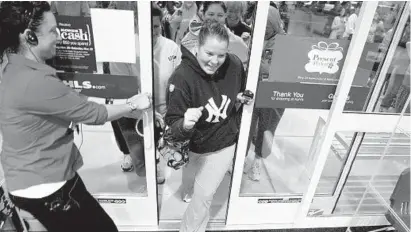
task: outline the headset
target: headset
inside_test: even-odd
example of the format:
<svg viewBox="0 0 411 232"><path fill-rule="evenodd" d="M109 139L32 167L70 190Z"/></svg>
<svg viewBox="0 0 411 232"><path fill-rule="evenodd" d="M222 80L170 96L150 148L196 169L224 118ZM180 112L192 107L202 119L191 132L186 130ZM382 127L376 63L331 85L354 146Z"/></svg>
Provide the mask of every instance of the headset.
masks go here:
<svg viewBox="0 0 411 232"><path fill-rule="evenodd" d="M38 39L36 35L33 31L29 30L30 31L27 31L26 35L26 39L27 43L28 43L33 46L37 46L38 44Z"/></svg>
<svg viewBox="0 0 411 232"><path fill-rule="evenodd" d="M38 44L38 39L36 34L30 29L33 22L33 18L36 12L36 6L33 5L33 10L27 14L25 14L29 19L29 23L27 25L28 32L27 30L26 34L26 38L27 43L33 46L37 46Z"/></svg>

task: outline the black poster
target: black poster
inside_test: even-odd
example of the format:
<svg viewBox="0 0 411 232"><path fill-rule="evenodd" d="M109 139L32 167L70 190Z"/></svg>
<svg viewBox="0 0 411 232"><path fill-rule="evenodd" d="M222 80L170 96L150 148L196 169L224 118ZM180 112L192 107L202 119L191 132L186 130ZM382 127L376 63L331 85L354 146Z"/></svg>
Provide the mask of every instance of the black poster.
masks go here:
<svg viewBox="0 0 411 232"><path fill-rule="evenodd" d="M58 70L68 72L73 72L90 73L97 72L94 42L91 19L90 17L64 16L56 16L58 28L57 30L62 40L56 45L56 56L53 62L52 66Z"/></svg>

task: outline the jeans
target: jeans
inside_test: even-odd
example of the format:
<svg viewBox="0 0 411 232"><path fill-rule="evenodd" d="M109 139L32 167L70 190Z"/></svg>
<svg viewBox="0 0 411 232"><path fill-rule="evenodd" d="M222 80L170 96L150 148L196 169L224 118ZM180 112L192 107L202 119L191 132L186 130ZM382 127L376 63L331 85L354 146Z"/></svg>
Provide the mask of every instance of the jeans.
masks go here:
<svg viewBox="0 0 411 232"><path fill-rule="evenodd" d="M49 232L99 232L103 231L110 232L118 232L117 228L113 221L100 205L96 199L88 192L82 180L77 173L72 179L66 182L64 186L52 194L46 197L37 199L33 199L14 196L10 193L10 198L17 207L26 211L33 215L36 219L40 221Z"/></svg>
<svg viewBox="0 0 411 232"><path fill-rule="evenodd" d="M118 124L124 139L129 150L133 161L133 165L135 166L137 175L142 176L146 176L145 165L145 161L144 138L137 133L135 129L137 121L136 119L126 118L121 118L118 120ZM160 131L162 130L155 126L154 137L155 142L156 146L160 137ZM143 123L144 122L140 121L139 126L139 131L143 132ZM156 158L156 163L159 164L159 158Z"/></svg>
<svg viewBox="0 0 411 232"><path fill-rule="evenodd" d="M120 150L123 154L129 154L130 152L124 137L121 131L118 120L115 120L111 122L112 127L117 144Z"/></svg>
<svg viewBox="0 0 411 232"><path fill-rule="evenodd" d="M121 133L130 152L133 162L133 164L136 169L136 173L140 176L146 176L145 166L144 143L144 138L139 135L135 130L137 120L129 118L119 118L118 123ZM140 131L144 131L142 127L140 127Z"/></svg>
<svg viewBox="0 0 411 232"><path fill-rule="evenodd" d="M187 189L194 188L191 202L189 204L183 216L180 228L180 232L205 232L210 216L210 209L215 193L223 180L227 171L231 166L235 154L236 144L218 151L202 154L198 154L193 152L189 152L190 160L186 168L193 172L195 171L195 175L190 175L187 186L183 186Z"/></svg>
<svg viewBox="0 0 411 232"><path fill-rule="evenodd" d="M261 158L262 156L262 150L264 139L264 132L268 130L272 132L274 136L278 125L284 113L285 109L281 108L274 109L268 108L255 108L252 119L251 130L248 143L248 148L250 147L252 139L254 134L253 131L257 128L255 143L254 142L255 148L255 155Z"/></svg>

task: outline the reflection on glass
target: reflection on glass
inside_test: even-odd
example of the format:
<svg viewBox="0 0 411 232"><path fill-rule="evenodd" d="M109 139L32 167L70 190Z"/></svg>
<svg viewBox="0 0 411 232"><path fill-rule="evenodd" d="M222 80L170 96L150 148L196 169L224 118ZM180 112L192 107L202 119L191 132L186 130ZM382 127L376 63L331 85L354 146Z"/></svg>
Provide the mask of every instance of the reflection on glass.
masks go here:
<svg viewBox="0 0 411 232"><path fill-rule="evenodd" d="M410 106L405 104L405 103L409 96L410 90L410 20L408 20L406 24L397 47L386 76L380 98L377 104L375 111L379 112L400 113L406 106L405 112L410 114ZM393 31L391 28L386 35L392 37ZM384 43L384 46L381 46L382 49L387 49L385 48L389 45Z"/></svg>
<svg viewBox="0 0 411 232"><path fill-rule="evenodd" d="M381 1L378 5L370 28L366 42L355 76L350 94L352 101L358 101L362 103L360 108L351 110L355 111L366 110L365 102L368 95L372 93L373 88L371 88L376 82L381 67L388 50L388 47L392 40L396 28L396 24L401 16L401 11L405 3L400 1L389 2ZM406 70L409 66L409 58L406 54L405 44L409 41L409 22L404 31L404 35L394 56L391 67L388 72L386 77L379 76L386 80L385 88L382 93L381 98L377 105L377 111L387 111L392 103L395 109L394 97L397 93L402 81L406 75ZM409 90L409 83L407 88L406 84L402 89L402 96L406 95ZM390 112L396 112L393 108ZM401 107L401 102L398 106Z"/></svg>
<svg viewBox="0 0 411 232"><path fill-rule="evenodd" d="M357 20L361 2L319 2L315 1L305 2L271 2L268 14L262 58L254 112L251 126L248 152L244 166L245 173L243 177L240 196L291 195L301 195L305 192L312 174L311 166L315 164L314 160L317 154L312 152L313 147L320 132L316 128L319 118L326 118L333 100L333 97L353 32L358 24ZM329 177L335 178L340 167L339 162L329 160L338 167L332 169ZM361 103L353 102L347 107L355 109L362 108ZM322 62L321 60L335 60L335 63Z"/></svg>
<svg viewBox="0 0 411 232"><path fill-rule="evenodd" d="M410 139L409 132L404 131L401 124L393 137L391 133L366 133L349 175L335 209L333 214L342 215L353 215L360 203L362 203L359 208L358 214L380 214L386 212L386 208L379 198L381 195L385 202L389 202L398 180L402 172L410 167ZM378 194L372 191L365 192L367 185L373 177L371 184ZM371 177L376 170L376 176ZM381 158L385 153L385 157Z"/></svg>

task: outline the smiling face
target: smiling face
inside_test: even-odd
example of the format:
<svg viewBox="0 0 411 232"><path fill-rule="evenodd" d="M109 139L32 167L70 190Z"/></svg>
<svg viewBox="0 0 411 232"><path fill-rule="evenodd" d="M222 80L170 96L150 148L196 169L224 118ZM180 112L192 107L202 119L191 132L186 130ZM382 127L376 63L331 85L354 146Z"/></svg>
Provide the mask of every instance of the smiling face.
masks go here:
<svg viewBox="0 0 411 232"><path fill-rule="evenodd" d="M217 21L221 24L223 25L225 24L226 14L224 11L224 10L220 4L211 4L208 8L206 12L204 12L204 20L213 20Z"/></svg>
<svg viewBox="0 0 411 232"><path fill-rule="evenodd" d="M61 38L57 31L57 25L55 17L51 12L44 12L43 15L44 18L42 22L35 33L38 39L38 45L33 48L33 51L35 51L40 59L47 60L53 58L56 54L56 46L57 42L61 40Z"/></svg>
<svg viewBox="0 0 411 232"><path fill-rule="evenodd" d="M241 1L240 3L236 2L228 2L227 5L227 21L232 24L234 24L238 23L241 19L242 10L241 7Z"/></svg>
<svg viewBox="0 0 411 232"><path fill-rule="evenodd" d="M204 44L198 47L197 56L197 60L200 66L204 72L212 76L225 61L227 55L228 49L228 42L222 40L215 36L209 36L204 42Z"/></svg>

